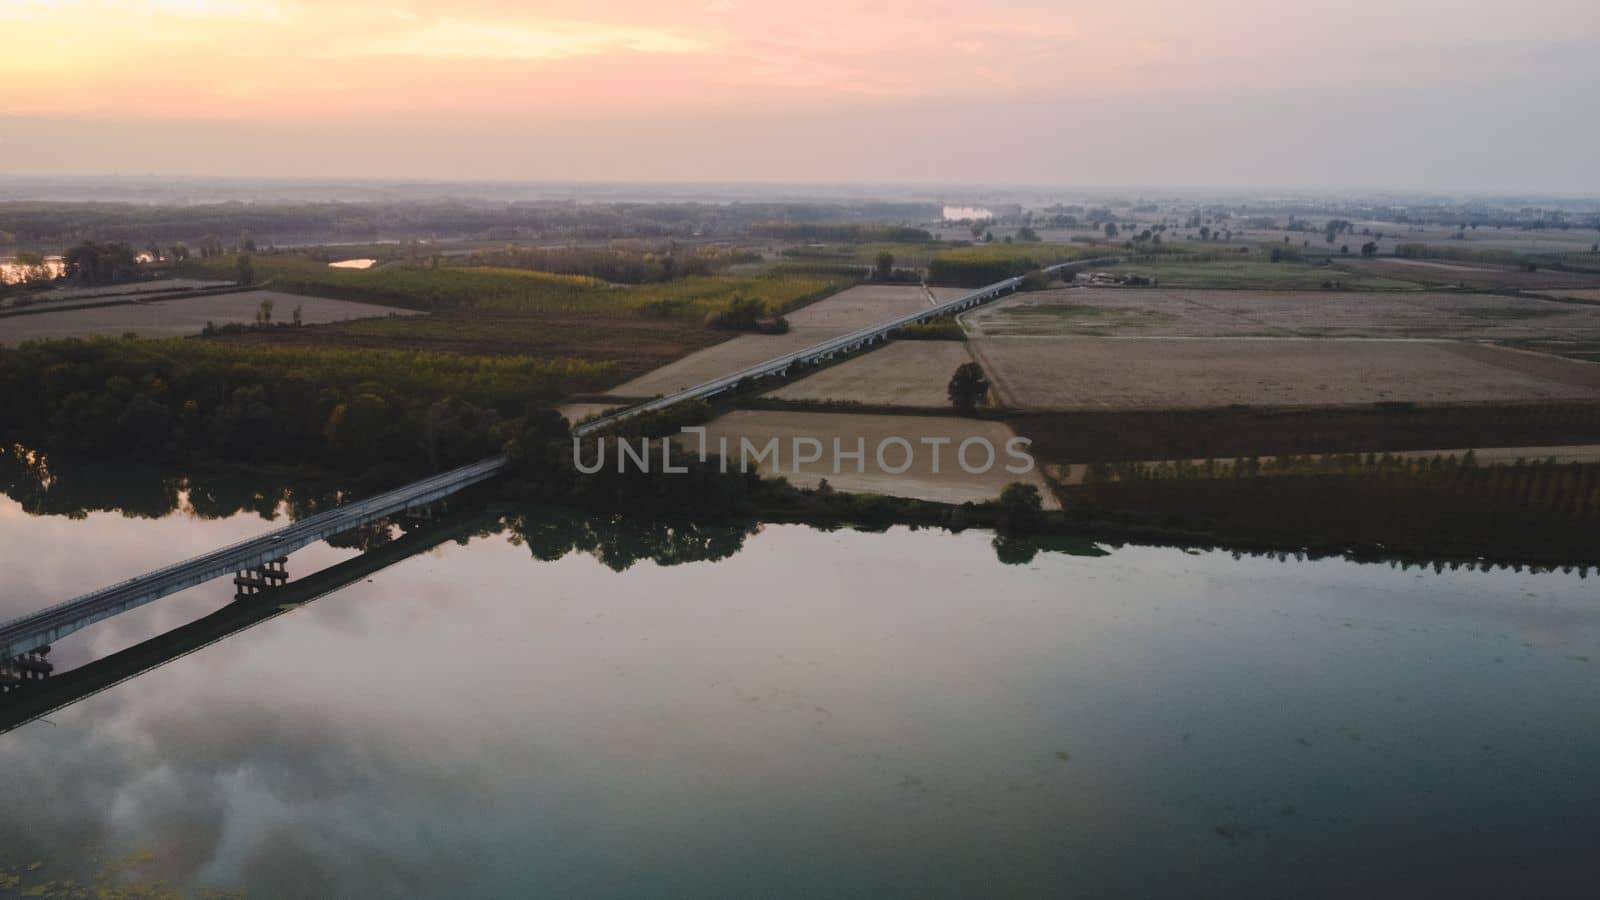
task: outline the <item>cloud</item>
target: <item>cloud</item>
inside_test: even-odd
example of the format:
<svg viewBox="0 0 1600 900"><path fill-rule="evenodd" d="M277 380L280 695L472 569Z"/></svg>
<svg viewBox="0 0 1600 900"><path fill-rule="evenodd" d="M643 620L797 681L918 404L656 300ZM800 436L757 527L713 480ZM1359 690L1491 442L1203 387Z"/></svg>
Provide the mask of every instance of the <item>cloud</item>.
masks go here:
<svg viewBox="0 0 1600 900"><path fill-rule="evenodd" d="M704 51L709 47L705 41L654 27L605 24L573 21L521 22L445 19L415 28L356 41L333 51L336 56L406 56L445 59L474 59L544 61L618 52L649 54L682 54Z"/></svg>

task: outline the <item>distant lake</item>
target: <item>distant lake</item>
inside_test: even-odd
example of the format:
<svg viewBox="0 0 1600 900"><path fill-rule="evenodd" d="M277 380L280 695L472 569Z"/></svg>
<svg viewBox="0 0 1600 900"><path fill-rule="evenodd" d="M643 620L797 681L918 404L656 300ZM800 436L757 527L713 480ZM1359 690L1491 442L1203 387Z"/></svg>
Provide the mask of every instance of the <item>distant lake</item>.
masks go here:
<svg viewBox="0 0 1600 900"><path fill-rule="evenodd" d="M958 221L966 219L977 220L993 218L993 212L986 208L967 206L953 206L945 205L942 215L945 220Z"/></svg>
<svg viewBox="0 0 1600 900"><path fill-rule="evenodd" d="M355 269L366 269L371 267L376 263L376 259L366 258L358 258L332 262L329 263L329 267Z"/></svg>
<svg viewBox="0 0 1600 900"><path fill-rule="evenodd" d="M10 283L21 280L29 267L17 263L14 257L0 259L0 283ZM57 277L62 274L64 267L63 259L59 256L52 256L45 259L45 264L48 268L52 277Z"/></svg>

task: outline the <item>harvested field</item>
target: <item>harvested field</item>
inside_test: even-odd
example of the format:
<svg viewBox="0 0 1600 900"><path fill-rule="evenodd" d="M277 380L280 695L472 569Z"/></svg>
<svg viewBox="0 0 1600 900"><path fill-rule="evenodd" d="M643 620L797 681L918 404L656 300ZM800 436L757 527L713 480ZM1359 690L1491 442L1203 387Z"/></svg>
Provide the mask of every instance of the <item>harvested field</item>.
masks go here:
<svg viewBox="0 0 1600 900"><path fill-rule="evenodd" d="M1600 303L1600 288L1593 289L1560 289L1543 291L1549 295L1563 298L1588 302Z"/></svg>
<svg viewBox="0 0 1600 900"><path fill-rule="evenodd" d="M742 335L696 352L647 373L609 391L612 396L631 398L647 398L683 389L825 340L837 333L829 330L796 328L783 335Z"/></svg>
<svg viewBox="0 0 1600 900"><path fill-rule="evenodd" d="M1337 263L1338 268L1366 275L1384 275L1411 280L1430 286L1457 286L1478 290L1547 292L1559 289L1600 288L1600 275L1542 269L1532 272L1517 269L1465 262L1388 257L1377 257L1370 259L1340 259Z"/></svg>
<svg viewBox="0 0 1600 900"><path fill-rule="evenodd" d="M771 392L767 396L786 400L855 402L871 405L948 408L947 385L956 367L973 359L963 343L958 341L892 341L885 346L822 370Z"/></svg>
<svg viewBox="0 0 1600 900"><path fill-rule="evenodd" d="M1404 402L1431 403L1594 399L1600 396L1600 366L1487 346L1425 341L1340 341L1257 339L1017 338L980 338L967 342L989 374L1002 404L1024 410L1124 409L1175 409L1248 405L1293 406Z"/></svg>
<svg viewBox="0 0 1600 900"><path fill-rule="evenodd" d="M1159 286L1216 290L1321 290L1322 283L1333 280L1342 282L1347 289L1381 291L1414 291L1422 287L1414 279L1406 280L1399 273L1386 271L1358 273L1310 263L1288 262L1273 263L1259 258L1228 259L1207 261L1169 260L1157 258L1139 259L1115 265L1092 267L1089 271L1143 276L1155 279Z"/></svg>
<svg viewBox="0 0 1600 900"><path fill-rule="evenodd" d="M887 319L931 305L926 292L918 285L862 285L853 287L807 306L789 315L791 330L783 335L742 335L690 355L611 390L614 396L644 398L672 392L704 382Z"/></svg>
<svg viewBox="0 0 1600 900"><path fill-rule="evenodd" d="M0 309L18 305L16 300L23 299L29 307L36 308L45 305L62 308L88 304L101 304L126 299L133 300L151 295L228 287L234 282L181 278L172 278L95 287L77 288L60 288L39 292L31 292L13 297L0 299Z"/></svg>
<svg viewBox="0 0 1600 900"><path fill-rule="evenodd" d="M873 325L891 318L931 306L927 292L919 285L856 285L788 314L787 318L793 328L823 330L830 336ZM954 297L962 292L957 288Z"/></svg>
<svg viewBox="0 0 1600 900"><path fill-rule="evenodd" d="M1037 468L1026 474L1007 473L1005 466L1016 461L1006 456L1006 443L1016 436L1004 423L956 417L745 411L734 411L707 424L708 451L717 453L719 439L728 439L730 463L737 464L741 439L749 440L757 449L776 437L780 454L777 465L763 468L764 475L781 475L797 486L814 487L824 478L837 490L955 503L993 500L1008 483L1020 481L1038 486L1048 508L1055 508L1053 498ZM971 474L963 470L956 459L956 448L965 440L975 437L985 438L997 453L995 465L985 474ZM881 442L896 436L914 446L910 469L896 475L877 464L876 451ZM822 460L794 467L793 440L813 437L823 443ZM840 461L839 472L834 471L833 441L837 439L844 452L853 452L860 441L867 451L859 473L854 459ZM905 459L904 449L892 444L884 449L884 462L896 469ZM919 442L924 438L950 440L950 444L941 448L937 472L932 448ZM976 445L967 458L974 468L981 468L986 456ZM695 442L690 437L684 445L693 449Z"/></svg>
<svg viewBox="0 0 1600 900"><path fill-rule="evenodd" d="M561 405L556 407L556 411L566 419L569 425L575 424L583 420L616 408L616 404L581 402L574 402Z"/></svg>
<svg viewBox="0 0 1600 900"><path fill-rule="evenodd" d="M146 337L198 335L208 322L217 324L253 322L262 301L272 300L274 321L288 322L296 306L301 308L303 323L314 324L361 318L420 314L412 311L363 303L307 297L268 291L245 292L86 309L65 309L32 315L0 317L0 344L15 345L24 341L132 333Z"/></svg>
<svg viewBox="0 0 1600 900"><path fill-rule="evenodd" d="M970 313L963 318L972 333L997 336L1056 335L1179 337L1310 337L1448 339L1529 342L1591 342L1600 339L1600 308L1533 298L1477 294L1429 293L1367 293L1336 291L1213 291L1177 289L1081 288L1018 295Z"/></svg>
<svg viewBox="0 0 1600 900"><path fill-rule="evenodd" d="M943 303L971 293L974 289L962 287L931 286L926 289L932 294L934 303Z"/></svg>

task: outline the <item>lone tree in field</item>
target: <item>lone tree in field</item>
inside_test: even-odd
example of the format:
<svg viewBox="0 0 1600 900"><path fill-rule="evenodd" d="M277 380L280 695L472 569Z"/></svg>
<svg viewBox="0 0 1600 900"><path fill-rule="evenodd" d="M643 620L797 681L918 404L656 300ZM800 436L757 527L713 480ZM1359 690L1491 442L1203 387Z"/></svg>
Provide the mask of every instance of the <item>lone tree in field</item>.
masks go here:
<svg viewBox="0 0 1600 900"><path fill-rule="evenodd" d="M236 260L237 281L241 285L250 285L254 280L254 272L252 258L247 254L240 254Z"/></svg>
<svg viewBox="0 0 1600 900"><path fill-rule="evenodd" d="M947 392L951 403L962 414L972 414L988 392L989 384L980 365L974 362L969 362L961 365L956 369L949 383Z"/></svg>
<svg viewBox="0 0 1600 900"><path fill-rule="evenodd" d="M878 280L887 281L892 276L895 259L894 255L886 251L877 253L875 261L875 275Z"/></svg>

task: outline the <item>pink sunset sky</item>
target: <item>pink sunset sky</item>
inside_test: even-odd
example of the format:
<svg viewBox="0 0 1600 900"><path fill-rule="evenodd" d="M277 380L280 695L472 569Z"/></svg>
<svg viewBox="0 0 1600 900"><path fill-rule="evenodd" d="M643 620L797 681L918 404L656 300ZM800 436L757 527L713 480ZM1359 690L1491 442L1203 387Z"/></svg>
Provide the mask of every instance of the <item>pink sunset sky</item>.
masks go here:
<svg viewBox="0 0 1600 900"><path fill-rule="evenodd" d="M299 2L292 0L0 0L0 175L165 174L342 177L1172 184L1600 190L1594 87L1600 68L1600 14L1593 0L1526 0L1520 4L1426 0L1047 2L1040 0L761 3L739 0L679 3Z"/></svg>

